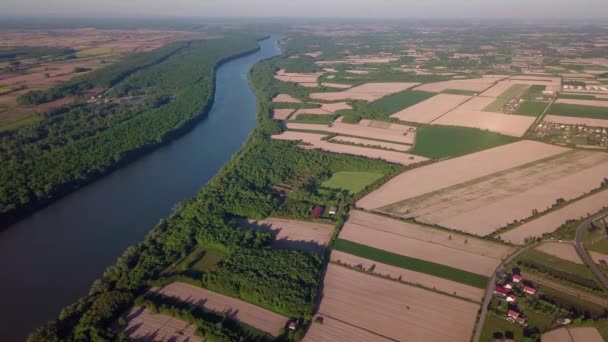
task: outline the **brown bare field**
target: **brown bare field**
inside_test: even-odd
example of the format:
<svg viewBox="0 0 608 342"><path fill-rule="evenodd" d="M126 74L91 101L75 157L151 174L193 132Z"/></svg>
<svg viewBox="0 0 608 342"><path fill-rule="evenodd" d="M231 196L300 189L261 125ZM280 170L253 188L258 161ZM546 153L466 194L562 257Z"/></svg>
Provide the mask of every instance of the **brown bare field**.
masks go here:
<svg viewBox="0 0 608 342"><path fill-rule="evenodd" d="M353 100L360 99L358 100L375 101L385 96L400 92L410 88L418 84L419 83L403 82L390 82L386 83L368 83L339 92L311 93L310 97L314 99L328 101L335 101L351 99Z"/></svg>
<svg viewBox="0 0 608 342"><path fill-rule="evenodd" d="M384 150L332 143L321 139L327 135L288 131L278 135L271 136L274 139L283 140L301 141L309 145L300 145L301 148L308 149L318 149L330 152L347 154L375 159L381 159L390 162L404 165L408 165L418 163L429 159L423 157L399 152Z"/></svg>
<svg viewBox="0 0 608 342"><path fill-rule="evenodd" d="M288 318L254 305L245 302L241 300L219 294L202 288L179 282L174 282L160 289L152 289L151 291L195 305L202 307L208 310L224 314L229 317L274 336L279 336L282 330L286 325L289 319Z"/></svg>
<svg viewBox="0 0 608 342"><path fill-rule="evenodd" d="M343 89L347 89L352 87L352 85L335 83L325 82L323 83L321 83L321 85L327 87Z"/></svg>
<svg viewBox="0 0 608 342"><path fill-rule="evenodd" d="M340 234L339 238L394 253L452 267L487 276L495 271L501 260L499 256L503 257L508 254L509 248L481 241L472 241L472 246L468 246L468 239L463 236L454 236L451 241L449 235L458 235L445 232L436 232L431 228L427 228L390 219L380 216L356 211L351 213Z"/></svg>
<svg viewBox="0 0 608 342"><path fill-rule="evenodd" d="M299 109L294 113L294 118L296 118L301 114L329 115L334 114L337 110L352 109L352 107L345 102L339 102L337 103L321 104L321 108L303 109Z"/></svg>
<svg viewBox="0 0 608 342"><path fill-rule="evenodd" d="M527 237L540 237L544 234L553 232L569 219L578 219L597 212L608 205L608 191L604 190L570 204L562 208L542 216L517 227L499 236L503 240L515 244L524 244Z"/></svg>
<svg viewBox="0 0 608 342"><path fill-rule="evenodd" d="M432 122L434 124L453 126L461 126L475 128L492 131L506 135L517 137L521 137L525 134L527 130L534 122L537 118L530 116L514 115L499 113L459 109L459 107Z"/></svg>
<svg viewBox="0 0 608 342"><path fill-rule="evenodd" d="M322 253L333 235L334 227L329 224L322 224L313 222L290 220L275 218L269 218L262 220L249 220L245 222L240 222L247 228L261 230L272 233L274 237L273 246L277 248L296 249L315 252Z"/></svg>
<svg viewBox="0 0 608 342"><path fill-rule="evenodd" d="M392 62L397 60L399 58L393 57L355 57L351 56L341 60L336 60L318 61L314 63L321 65L342 64L351 64L355 65L360 64L370 64L374 63L383 64Z"/></svg>
<svg viewBox="0 0 608 342"><path fill-rule="evenodd" d="M598 328L592 327L578 327L576 328L562 327L544 334L541 337L541 342L604 342L604 340L597 329Z"/></svg>
<svg viewBox="0 0 608 342"><path fill-rule="evenodd" d="M427 91L432 92L441 92L448 89L453 89L475 91L481 92L491 86L495 81L493 78L477 78L473 79L453 80L426 84L416 87L415 90Z"/></svg>
<svg viewBox="0 0 608 342"><path fill-rule="evenodd" d="M577 105L588 106L603 107L608 108L608 101L589 100L567 99L558 99L555 103L560 103Z"/></svg>
<svg viewBox="0 0 608 342"><path fill-rule="evenodd" d="M368 121L356 124L341 123L338 119L330 125L298 123L287 123L286 125L288 129L310 130L319 131L325 131L331 133L379 140L409 144L413 144L415 140L415 131L410 132L406 131L413 127L402 125L389 126L388 128L374 127L374 125L369 125Z"/></svg>
<svg viewBox="0 0 608 342"><path fill-rule="evenodd" d="M272 112L272 117L275 119L280 120L284 120L288 118L294 111L294 109L274 109Z"/></svg>
<svg viewBox="0 0 608 342"><path fill-rule="evenodd" d="M565 242L562 243L558 242L545 242L535 248L537 250L546 254L578 264L583 264L582 260L578 254L575 248L571 243Z"/></svg>
<svg viewBox="0 0 608 342"><path fill-rule="evenodd" d="M490 104L496 100L496 98L479 96L476 96L465 102L456 109L460 110L464 110L481 111L485 108Z"/></svg>
<svg viewBox="0 0 608 342"><path fill-rule="evenodd" d="M608 263L608 254L605 254L593 251L588 250L588 252L593 261L597 264L601 264L602 259L603 261Z"/></svg>
<svg viewBox="0 0 608 342"><path fill-rule="evenodd" d="M521 141L501 146L464 156L443 161L422 167L407 171L397 176L378 189L357 202L358 207L372 210L403 200L439 190L486 176L560 153L566 152L570 149L532 141Z"/></svg>
<svg viewBox="0 0 608 342"><path fill-rule="evenodd" d="M317 81L319 77L323 75L323 72L311 73L289 73L284 70L285 69L281 69L275 73L275 79L284 82L290 82L300 84L313 84L317 85Z"/></svg>
<svg viewBox="0 0 608 342"><path fill-rule="evenodd" d="M543 122L547 122L564 124L575 125L584 125L594 127L601 127L608 128L608 120L602 119L596 119L576 117L563 116L553 115L547 115L543 117Z"/></svg>
<svg viewBox="0 0 608 342"><path fill-rule="evenodd" d="M439 94L417 104L391 115L391 116L403 121L422 123L428 123L436 119L471 98L470 96L446 94Z"/></svg>
<svg viewBox="0 0 608 342"><path fill-rule="evenodd" d="M385 148L383 149L395 150L403 152L406 152L410 150L412 146L410 145L405 145L378 141L359 138L341 136L337 136L329 140L335 142L342 142L354 144L368 147Z"/></svg>
<svg viewBox="0 0 608 342"><path fill-rule="evenodd" d="M272 100L272 102L278 103L276 102L283 103L301 103L302 101L288 94L277 94Z"/></svg>
<svg viewBox="0 0 608 342"><path fill-rule="evenodd" d="M471 337L479 305L412 286L355 271L330 263L325 276L322 292L322 298L318 314L338 320L344 323L389 339L401 341L407 340L416 341L437 341L444 340L468 342Z"/></svg>
<svg viewBox="0 0 608 342"><path fill-rule="evenodd" d="M594 78L594 76L588 73L562 73L561 76L565 78Z"/></svg>
<svg viewBox="0 0 608 342"><path fill-rule="evenodd" d="M363 268L376 274L389 277L395 279L401 279L401 281L421 286L457 296L479 302L484 294L484 290L441 278L400 268L370 260L335 250L331 254L331 261L336 263L353 267Z"/></svg>
<svg viewBox="0 0 608 342"><path fill-rule="evenodd" d="M139 307L133 307L126 313L125 318L127 326L120 330L130 337L145 342L161 341L190 342L204 342L203 338L195 335L196 327L195 325L179 320L166 315L156 314L147 309Z"/></svg>
<svg viewBox="0 0 608 342"><path fill-rule="evenodd" d="M547 90L556 92L561 90L561 81L557 78L552 78L529 76L523 76L519 78L512 77L506 80L500 81L497 84L480 94L480 96L491 97L499 97L507 90L513 85L545 85ZM540 80L542 79L547 79L544 81Z"/></svg>
<svg viewBox="0 0 608 342"><path fill-rule="evenodd" d="M570 200L580 197L599 187L603 179L608 173L608 154L589 151L575 150L517 167L451 187L388 205L377 210L394 216L415 217L417 221L438 225L478 235L487 235L514 222L531 217L535 210L541 213L552 208L558 198Z"/></svg>
<svg viewBox="0 0 608 342"><path fill-rule="evenodd" d="M310 88L317 88L319 86L318 83L308 82L301 82L297 84L303 87Z"/></svg>
<svg viewBox="0 0 608 342"><path fill-rule="evenodd" d="M523 81L540 82L536 84L544 84L548 83L555 84L561 84L561 78L559 77L534 76L530 75L525 75L523 76L512 76L508 79L510 80Z"/></svg>
<svg viewBox="0 0 608 342"><path fill-rule="evenodd" d="M303 340L305 342L368 342L372 341L377 342L391 342L395 340L382 337L373 333L329 317L321 315L317 315L314 319L322 319L323 323L318 323L313 321Z"/></svg>

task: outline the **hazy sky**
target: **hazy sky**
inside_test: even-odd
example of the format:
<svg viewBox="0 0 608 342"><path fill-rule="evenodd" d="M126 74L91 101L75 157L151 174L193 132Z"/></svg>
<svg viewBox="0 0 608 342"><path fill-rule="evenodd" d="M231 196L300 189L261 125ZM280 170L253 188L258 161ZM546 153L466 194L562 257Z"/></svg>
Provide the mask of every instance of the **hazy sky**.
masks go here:
<svg viewBox="0 0 608 342"><path fill-rule="evenodd" d="M608 18L608 0L2 0L2 11L0 15L31 14L39 15L48 14L53 16L82 14L106 16L110 15L175 16L267 16L280 17L284 16L297 17L383 17L416 18L458 18L469 17L516 18L547 18L551 19L586 18Z"/></svg>

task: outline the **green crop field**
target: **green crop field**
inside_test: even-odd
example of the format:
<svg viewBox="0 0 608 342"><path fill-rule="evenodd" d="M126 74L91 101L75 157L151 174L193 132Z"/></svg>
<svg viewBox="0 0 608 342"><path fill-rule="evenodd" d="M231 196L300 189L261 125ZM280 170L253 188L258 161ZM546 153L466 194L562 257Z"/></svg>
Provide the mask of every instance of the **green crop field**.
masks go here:
<svg viewBox="0 0 608 342"><path fill-rule="evenodd" d="M326 115L306 114L299 114L296 119L292 119L287 121L288 122L311 123L324 124L329 124L333 122L338 116L336 115Z"/></svg>
<svg viewBox="0 0 608 342"><path fill-rule="evenodd" d="M513 114L538 117L539 116L544 112L548 105L548 103L542 102L525 101Z"/></svg>
<svg viewBox="0 0 608 342"><path fill-rule="evenodd" d="M384 176L384 175L380 173L365 172L343 171L345 172L338 172L332 175L330 179L322 183L322 186L330 188L339 189L343 189L348 190L351 194L355 194L359 192L372 183Z"/></svg>
<svg viewBox="0 0 608 342"><path fill-rule="evenodd" d="M475 91L467 90L455 89L446 89L440 93L444 94L463 95L469 96L473 96L479 92Z"/></svg>
<svg viewBox="0 0 608 342"><path fill-rule="evenodd" d="M513 142L517 139L496 133L472 128L464 127L429 125L418 128L415 145L410 153L435 159L439 159L447 157L459 156Z"/></svg>
<svg viewBox="0 0 608 342"><path fill-rule="evenodd" d="M528 91L530 87L529 85L518 84L514 84L498 96L498 98L504 98L508 99L519 98L523 97Z"/></svg>
<svg viewBox="0 0 608 342"><path fill-rule="evenodd" d="M113 51L111 47L96 47L98 48L93 48L80 51L76 52L76 56L80 58L85 57L89 57L103 55L109 54Z"/></svg>
<svg viewBox="0 0 608 342"><path fill-rule="evenodd" d="M589 249L596 252L608 254L608 239L603 239L595 243L588 248Z"/></svg>
<svg viewBox="0 0 608 342"><path fill-rule="evenodd" d="M524 341L523 328L521 325L509 321L505 318L501 317L494 313L488 312L484 326L481 335L480 341L493 341L493 337L495 333L500 334L504 337L507 332L513 333L514 341Z"/></svg>
<svg viewBox="0 0 608 342"><path fill-rule="evenodd" d="M581 117L599 119L608 119L608 108L604 107L585 106L568 104L560 103L555 103L549 108L548 113L554 115Z"/></svg>
<svg viewBox="0 0 608 342"><path fill-rule="evenodd" d="M608 102L608 99L597 98L593 95L587 94L568 94L560 93L558 97L561 99L571 99L590 100L607 100Z"/></svg>
<svg viewBox="0 0 608 342"><path fill-rule="evenodd" d="M180 259L163 271L163 275L170 275L177 274L188 271L191 271L204 273L212 269L222 260L228 256L228 254L215 248L211 248L200 245L197 245L188 255Z"/></svg>
<svg viewBox="0 0 608 342"><path fill-rule="evenodd" d="M400 255L342 239L337 239L334 245L334 249L347 253L393 266L435 276L450 280L475 287L484 289L487 285L489 279L485 276L446 266L427 261Z"/></svg>
<svg viewBox="0 0 608 342"><path fill-rule="evenodd" d="M402 92L384 97L369 104L372 109L387 115L391 115L402 110L435 96L435 94L428 92L411 90L407 90Z"/></svg>

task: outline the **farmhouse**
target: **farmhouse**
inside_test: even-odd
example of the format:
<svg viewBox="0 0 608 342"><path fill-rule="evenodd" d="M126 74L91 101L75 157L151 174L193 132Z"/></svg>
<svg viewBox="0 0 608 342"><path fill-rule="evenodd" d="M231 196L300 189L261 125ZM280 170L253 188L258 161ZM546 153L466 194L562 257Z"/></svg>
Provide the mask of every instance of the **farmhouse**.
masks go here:
<svg viewBox="0 0 608 342"><path fill-rule="evenodd" d="M514 320L518 318L520 314L517 311L513 310L509 309L511 310L508 310L507 316L510 318L514 319Z"/></svg>
<svg viewBox="0 0 608 342"><path fill-rule="evenodd" d="M503 287L501 286L496 286L494 292L496 294L498 294L506 297L509 293L509 291Z"/></svg>
<svg viewBox="0 0 608 342"><path fill-rule="evenodd" d="M516 283L520 283L522 280L522 276L519 274L513 274L512 279L513 282Z"/></svg>
<svg viewBox="0 0 608 342"><path fill-rule="evenodd" d="M523 291L528 294L533 295L536 293L536 289L534 287L528 286L524 286L524 287Z"/></svg>
<svg viewBox="0 0 608 342"><path fill-rule="evenodd" d="M514 303L516 302L517 298L514 294L511 294L507 296L506 299L507 302Z"/></svg>

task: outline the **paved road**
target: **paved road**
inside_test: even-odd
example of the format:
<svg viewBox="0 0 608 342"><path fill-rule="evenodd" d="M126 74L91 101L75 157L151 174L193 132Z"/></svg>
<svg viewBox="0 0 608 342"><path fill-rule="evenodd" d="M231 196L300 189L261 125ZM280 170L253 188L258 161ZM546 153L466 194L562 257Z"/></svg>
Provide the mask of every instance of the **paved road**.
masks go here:
<svg viewBox="0 0 608 342"><path fill-rule="evenodd" d="M504 269L505 265L509 263L517 257L522 253L532 247L536 247L536 244L531 244L518 250L504 260L500 264L492 276L488 284L485 295L480 316L475 332L473 340L475 342L479 342L487 314L488 308L491 301L493 297L494 288L496 281L496 274Z"/></svg>
<svg viewBox="0 0 608 342"><path fill-rule="evenodd" d="M608 290L608 280L605 276L593 261L589 254L586 250L583 245L582 238L585 228L586 229L590 226L591 222L606 215L608 215L608 211L604 211L588 218L582 222L577 229L576 233L575 246L578 253L587 266L588 266L600 281L603 286Z"/></svg>

